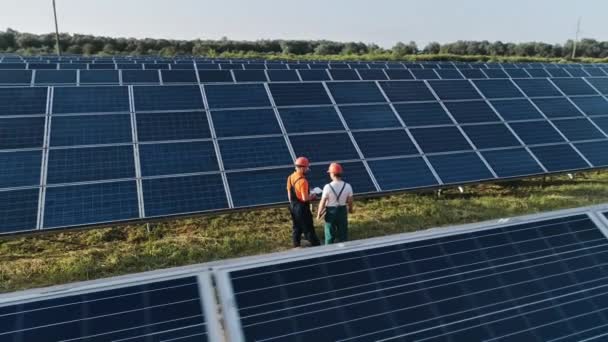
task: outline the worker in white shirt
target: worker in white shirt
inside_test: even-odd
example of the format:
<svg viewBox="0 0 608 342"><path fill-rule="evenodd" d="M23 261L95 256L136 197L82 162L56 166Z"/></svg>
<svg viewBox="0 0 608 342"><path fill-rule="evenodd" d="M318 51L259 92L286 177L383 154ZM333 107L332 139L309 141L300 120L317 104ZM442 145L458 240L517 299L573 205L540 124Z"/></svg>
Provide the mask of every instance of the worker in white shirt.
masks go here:
<svg viewBox="0 0 608 342"><path fill-rule="evenodd" d="M318 221L324 215L325 223L325 243L330 244L347 241L348 237L348 213L353 213L353 191L351 185L342 180L343 170L342 166L337 163L332 163L329 167L328 172L332 181L324 186L320 203L318 208L317 217Z"/></svg>

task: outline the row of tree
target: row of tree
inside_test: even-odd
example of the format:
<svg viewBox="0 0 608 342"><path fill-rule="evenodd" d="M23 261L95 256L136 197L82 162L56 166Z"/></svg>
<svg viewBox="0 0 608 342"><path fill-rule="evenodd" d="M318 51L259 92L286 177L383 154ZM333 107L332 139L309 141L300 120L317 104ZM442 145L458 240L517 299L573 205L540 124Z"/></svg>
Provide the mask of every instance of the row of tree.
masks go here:
<svg viewBox="0 0 608 342"><path fill-rule="evenodd" d="M560 58L569 57L573 49L573 41L569 40L563 45L538 42L512 43L481 41L461 41L443 44L432 42L420 49L415 42L404 43L399 42L391 49L384 49L375 44L367 44L360 42L338 42L322 40L311 41L297 40L274 40L238 41L225 38L218 40L182 40L119 38L63 33L60 37L60 47L63 52L74 54L97 55L101 54L158 55L164 56L191 55L215 56L230 53L244 53L282 55L317 55L321 56L334 55L349 55L390 54L397 57L423 54L427 55L446 54L469 56L473 55ZM26 54L54 53L55 48L55 34L35 34L19 32L9 28L5 31L0 31L0 52L12 52ZM582 39L577 45L577 57L608 58L608 41L598 41L594 39Z"/></svg>

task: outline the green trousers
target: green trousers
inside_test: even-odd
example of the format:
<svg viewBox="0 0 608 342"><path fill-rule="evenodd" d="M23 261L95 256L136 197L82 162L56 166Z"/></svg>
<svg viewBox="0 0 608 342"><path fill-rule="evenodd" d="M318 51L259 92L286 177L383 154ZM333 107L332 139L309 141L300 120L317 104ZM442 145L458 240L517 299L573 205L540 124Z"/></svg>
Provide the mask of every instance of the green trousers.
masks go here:
<svg viewBox="0 0 608 342"><path fill-rule="evenodd" d="M346 242L348 238L348 214L346 206L339 206L335 207L327 207L325 217L325 244L331 244L339 242Z"/></svg>

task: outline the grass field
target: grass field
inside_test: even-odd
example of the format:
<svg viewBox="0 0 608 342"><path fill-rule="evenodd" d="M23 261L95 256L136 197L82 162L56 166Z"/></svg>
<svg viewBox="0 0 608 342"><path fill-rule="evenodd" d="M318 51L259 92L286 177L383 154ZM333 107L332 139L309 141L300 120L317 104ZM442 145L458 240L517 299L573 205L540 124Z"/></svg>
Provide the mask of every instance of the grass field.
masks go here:
<svg viewBox="0 0 608 342"><path fill-rule="evenodd" d="M76 232L51 234L34 237L0 240L0 291L3 292L91 279L243 256L280 251L290 248L290 220L286 207L171 221L154 225L151 233L147 233L145 225L99 229ZM465 188L465 193L461 194L454 190L447 191L438 200L434 193L420 194L405 194L357 201L355 214L351 216L350 235L353 240L419 230L426 228L479 221L497 218L608 202L608 173L590 172L578 174L573 181L564 176L547 178L545 183L540 178L496 184L486 184ZM316 231L321 232L319 222Z"/></svg>

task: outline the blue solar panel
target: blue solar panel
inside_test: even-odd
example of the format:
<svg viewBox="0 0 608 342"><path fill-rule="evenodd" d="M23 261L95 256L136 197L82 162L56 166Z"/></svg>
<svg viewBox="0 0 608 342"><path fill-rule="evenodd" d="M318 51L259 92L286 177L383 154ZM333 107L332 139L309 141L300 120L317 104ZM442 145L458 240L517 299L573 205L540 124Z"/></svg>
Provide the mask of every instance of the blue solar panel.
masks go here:
<svg viewBox="0 0 608 342"><path fill-rule="evenodd" d="M191 70L161 70L162 80L164 84L175 83L197 83L197 80L195 72Z"/></svg>
<svg viewBox="0 0 608 342"><path fill-rule="evenodd" d="M236 85L207 85L205 88L208 104L211 109L222 108L257 107L270 107L270 102L266 90L262 84L238 84Z"/></svg>
<svg viewBox="0 0 608 342"><path fill-rule="evenodd" d="M44 114L46 113L47 92L47 88L41 87L34 88L0 88L0 116L7 115L21 115Z"/></svg>
<svg viewBox="0 0 608 342"><path fill-rule="evenodd" d="M132 219L139 217L137 197L137 189L135 181L124 181L120 182L52 187L47 187L44 215L44 228L50 228L107 222Z"/></svg>
<svg viewBox="0 0 608 342"><path fill-rule="evenodd" d="M138 137L139 141L154 141L177 140L184 140L210 138L211 136L205 112L178 112L176 113L138 113L137 117Z"/></svg>
<svg viewBox="0 0 608 342"><path fill-rule="evenodd" d="M462 127L467 135L478 149L482 149L506 147L519 146L521 145L516 138L504 124L501 123L497 124L490 124L467 126Z"/></svg>
<svg viewBox="0 0 608 342"><path fill-rule="evenodd" d="M198 70L199 77L200 83L233 83L234 81L231 73L227 70Z"/></svg>
<svg viewBox="0 0 608 342"><path fill-rule="evenodd" d="M233 71L236 82L266 82L268 81L265 73L264 70L235 70Z"/></svg>
<svg viewBox="0 0 608 342"><path fill-rule="evenodd" d="M129 178L135 177L134 160L133 150L132 146L111 146L107 147L101 147L66 149L51 149L49 153L47 183L49 184L66 183L88 181Z"/></svg>
<svg viewBox="0 0 608 342"><path fill-rule="evenodd" d="M567 171L579 169L588 168L589 166L570 145L565 144L561 145L555 145L547 146L531 147L532 152L545 167L550 172Z"/></svg>
<svg viewBox="0 0 608 342"><path fill-rule="evenodd" d="M119 85L119 72L115 70L80 70L79 83L82 84L112 84Z"/></svg>
<svg viewBox="0 0 608 342"><path fill-rule="evenodd" d="M84 145L103 144L128 143L133 141L132 136L130 116L125 114L92 115L70 116L54 116L52 119L52 127L50 141L50 146L63 146Z"/></svg>
<svg viewBox="0 0 608 342"><path fill-rule="evenodd" d="M0 70L0 84L5 85L30 85L32 78L32 70Z"/></svg>
<svg viewBox="0 0 608 342"><path fill-rule="evenodd" d="M154 64L149 63L145 63L144 65L144 69L149 70L162 70L169 69L168 64L164 63Z"/></svg>
<svg viewBox="0 0 608 342"><path fill-rule="evenodd" d="M212 142L182 142L180 143L148 144L143 144L139 146L141 170L143 176L151 176L175 174L182 174L215 171L219 170L214 147Z"/></svg>
<svg viewBox="0 0 608 342"><path fill-rule="evenodd" d="M277 186L277 184L284 184L288 176L293 172L293 167L285 168L262 170L241 172L229 173L227 175L229 186L233 195L233 200L235 207L243 207L268 204L274 204L286 202L287 200L286 189L282 186Z"/></svg>
<svg viewBox="0 0 608 342"><path fill-rule="evenodd" d="M389 159L367 161L380 187L384 191L399 190L434 186L438 185L437 181L423 159L420 157Z"/></svg>
<svg viewBox="0 0 608 342"><path fill-rule="evenodd" d="M196 63L197 69L200 70L215 70L219 69L219 64L213 63Z"/></svg>
<svg viewBox="0 0 608 342"><path fill-rule="evenodd" d="M568 68L567 71L574 77L585 77L589 76L582 68L578 68L574 67L575 68Z"/></svg>
<svg viewBox="0 0 608 342"><path fill-rule="evenodd" d="M392 127L400 127L401 125L394 113L389 105L359 105L355 106L339 106L340 110L348 126L351 130L356 129L387 128Z"/></svg>
<svg viewBox="0 0 608 342"><path fill-rule="evenodd" d="M37 69L35 70L40 70L53 69L53 70L57 69L57 64L55 63L29 63L28 65L28 69L32 70Z"/></svg>
<svg viewBox="0 0 608 342"><path fill-rule="evenodd" d="M588 78L587 80L601 93L605 95L608 95L608 77L604 77L602 78Z"/></svg>
<svg viewBox="0 0 608 342"><path fill-rule="evenodd" d="M221 176L217 174L199 175L183 177L179 177L148 179L143 179L143 191L145 211L147 217L151 217L208 211L226 208L228 204Z"/></svg>
<svg viewBox="0 0 608 342"><path fill-rule="evenodd" d="M601 139L608 138L604 134L597 129L588 119L566 119L562 120L553 120L553 124L564 134L569 141L575 141L588 140Z"/></svg>
<svg viewBox="0 0 608 342"><path fill-rule="evenodd" d="M270 82L274 82L299 81L298 74L293 70L268 70L267 72Z"/></svg>
<svg viewBox="0 0 608 342"><path fill-rule="evenodd" d="M554 98L550 99L534 99L533 101L538 107L547 117L551 118L574 117L578 117L583 116L574 105L573 105L565 98Z"/></svg>
<svg viewBox="0 0 608 342"><path fill-rule="evenodd" d="M493 106L503 119L508 121L517 120L542 119L543 117L541 113L537 110L529 100L525 99L517 99L513 100L497 100L491 101L492 106Z"/></svg>
<svg viewBox="0 0 608 342"><path fill-rule="evenodd" d="M325 89L321 83L282 83L278 84L268 84L276 105L281 106L315 105L327 105L332 103Z"/></svg>
<svg viewBox="0 0 608 342"><path fill-rule="evenodd" d="M510 123L510 125L516 133L526 145L542 144L564 142L564 138L546 121L533 121L531 122Z"/></svg>
<svg viewBox="0 0 608 342"><path fill-rule="evenodd" d="M353 135L365 158L373 158L393 156L400 156L418 154L418 151L407 134L403 129L398 130L390 130L374 131L354 132Z"/></svg>
<svg viewBox="0 0 608 342"><path fill-rule="evenodd" d="M546 70L551 76L552 77L571 77L571 75L566 72L563 68L547 68Z"/></svg>
<svg viewBox="0 0 608 342"><path fill-rule="evenodd" d="M58 87L54 89L52 114L58 114L95 113L129 112L129 96L127 87L121 86L105 86L101 87Z"/></svg>
<svg viewBox="0 0 608 342"><path fill-rule="evenodd" d="M0 188L8 188L26 186L36 186L40 185L40 179L42 155L42 151L20 151L16 152L0 152Z"/></svg>
<svg viewBox="0 0 608 342"><path fill-rule="evenodd" d="M467 78L472 79L487 79L488 77L479 69L460 69L461 73Z"/></svg>
<svg viewBox="0 0 608 342"><path fill-rule="evenodd" d="M443 108L439 103L434 102L432 103L418 103L398 104L394 105L394 108L407 126L415 126L440 125L453 124L453 123Z"/></svg>
<svg viewBox="0 0 608 342"><path fill-rule="evenodd" d="M433 69L410 69L410 71L414 76L416 79L427 80L434 79L438 79L439 77L435 72Z"/></svg>
<svg viewBox="0 0 608 342"><path fill-rule="evenodd" d="M381 87L391 102L423 101L433 101L436 99L423 81L419 81L395 82L390 81L386 82L379 82Z"/></svg>
<svg viewBox="0 0 608 342"><path fill-rule="evenodd" d="M508 69L503 70L512 78L530 78L530 75L523 69L511 68L509 69Z"/></svg>
<svg viewBox="0 0 608 342"><path fill-rule="evenodd" d="M586 114L589 116L608 115L608 101L604 98L600 96L592 96L590 97L572 97L570 98L576 105L579 108Z"/></svg>
<svg viewBox="0 0 608 342"><path fill-rule="evenodd" d="M429 81L429 83L434 90L438 97L443 100L458 100L477 99L481 99L481 96L468 80L447 80L445 81Z"/></svg>
<svg viewBox="0 0 608 342"><path fill-rule="evenodd" d="M544 70L546 69L538 68L528 68L524 70L533 77L536 78L543 78L552 77Z"/></svg>
<svg viewBox="0 0 608 342"><path fill-rule="evenodd" d="M489 77L487 78L496 79L502 79L509 78L509 76L506 72L501 69L484 69L483 72Z"/></svg>
<svg viewBox="0 0 608 342"><path fill-rule="evenodd" d="M470 123L495 122L500 120L489 105L484 101L469 101L465 102L446 102L445 105L456 121L461 124Z"/></svg>
<svg viewBox="0 0 608 342"><path fill-rule="evenodd" d="M34 81L36 85L55 85L68 84L75 85L77 82L77 70L37 70Z"/></svg>
<svg viewBox="0 0 608 342"><path fill-rule="evenodd" d="M589 68L583 68L584 71L591 76L598 76L603 77L607 75L601 68L597 67L591 67Z"/></svg>
<svg viewBox="0 0 608 342"><path fill-rule="evenodd" d="M337 104L362 103L386 102L384 97L374 82L333 82L331 83L326 83L334 99Z"/></svg>
<svg viewBox="0 0 608 342"><path fill-rule="evenodd" d="M36 148L42 148L45 126L45 117L23 117L21 118L0 118L0 149Z"/></svg>
<svg viewBox="0 0 608 342"><path fill-rule="evenodd" d="M436 70L436 72L440 77L442 79L462 79L464 78L462 74L457 70L453 69L440 69Z"/></svg>
<svg viewBox="0 0 608 342"><path fill-rule="evenodd" d="M556 84L558 88L560 88L564 94L569 96L574 95L597 95L597 92L590 87L582 78L553 78L552 82Z"/></svg>
<svg viewBox="0 0 608 342"><path fill-rule="evenodd" d="M474 82L477 87L486 98L513 98L524 97L524 95L517 89L513 83L509 80L491 79L493 80L478 80Z"/></svg>
<svg viewBox="0 0 608 342"><path fill-rule="evenodd" d="M574 145L585 157L593 166L598 167L604 167L608 166L608 153L605 152L608 151L608 141L602 141L594 142L578 143Z"/></svg>
<svg viewBox="0 0 608 342"><path fill-rule="evenodd" d="M472 152L463 153L429 156L429 161L444 184L458 183L485 180L493 178L492 174L487 168L478 155Z"/></svg>
<svg viewBox="0 0 608 342"><path fill-rule="evenodd" d="M344 127L337 114L334 107L302 107L298 108L281 108L279 112L285 128L288 133L297 133L317 131L328 131L343 130ZM324 124L319 125L320 121Z"/></svg>
<svg viewBox="0 0 608 342"><path fill-rule="evenodd" d="M91 63L93 64L89 64L89 68L93 70L102 70L100 69L106 70L115 69L116 67L114 63Z"/></svg>
<svg viewBox="0 0 608 342"><path fill-rule="evenodd" d="M233 140L220 140L219 145L225 169L240 169L275 166L292 165L292 160L285 141L283 137L271 137L269 138L253 138Z"/></svg>
<svg viewBox="0 0 608 342"><path fill-rule="evenodd" d="M39 195L39 189L29 189L9 191L0 191L0 233L6 233L30 230L37 225L37 219Z"/></svg>
<svg viewBox="0 0 608 342"><path fill-rule="evenodd" d="M356 69L359 74L362 80L387 80L388 78L386 74L384 73L383 69Z"/></svg>
<svg viewBox="0 0 608 342"><path fill-rule="evenodd" d="M140 83L151 84L160 84L160 78L157 70L121 70L122 76L122 80L123 84L136 84Z"/></svg>
<svg viewBox="0 0 608 342"><path fill-rule="evenodd" d="M360 80L360 78L356 71L351 69L335 69L331 70L330 68L329 73L331 74L331 78L334 80L346 81L353 80Z"/></svg>
<svg viewBox="0 0 608 342"><path fill-rule="evenodd" d="M306 135L290 136L290 140L296 155L303 155L308 157L311 162L331 162L335 161L359 159L359 156L352 143L349 137L346 133L333 133L329 134L320 134Z"/></svg>
<svg viewBox="0 0 608 342"><path fill-rule="evenodd" d="M255 109L251 110L237 110L217 111L211 112L217 137L245 136L271 134L281 134L281 130L278 122L272 109Z"/></svg>
<svg viewBox="0 0 608 342"><path fill-rule="evenodd" d="M350 184L356 194L375 192L376 188L371 180L368 172L362 162L348 162L340 164L343 166L343 179ZM320 165L313 165L310 170L310 171L306 176L309 182L309 187L311 188L316 187L323 188L323 186L331 181L327 171L330 164L324 164Z"/></svg>
<svg viewBox="0 0 608 342"><path fill-rule="evenodd" d="M497 176L503 178L525 176L539 174L544 172L543 170L530 154L524 148L519 148L515 149L511 149L488 151L481 152L483 156L495 172Z"/></svg>
<svg viewBox="0 0 608 342"><path fill-rule="evenodd" d="M26 63L18 62L12 63L14 62L6 62L6 60L2 63L0 63L0 69L25 69L27 65Z"/></svg>
<svg viewBox="0 0 608 342"><path fill-rule="evenodd" d="M446 152L468 150L473 149L456 127L437 127L435 128L419 128L411 129L411 132L418 144L425 153Z"/></svg>
<svg viewBox="0 0 608 342"><path fill-rule="evenodd" d="M182 85L184 86L136 86L133 88L134 94L135 111L158 111L162 110L166 111L175 110L199 110L204 108L203 101L199 86Z"/></svg>
<svg viewBox="0 0 608 342"><path fill-rule="evenodd" d="M300 70L298 71L303 81L325 81L330 80L330 78L328 74L325 69L321 69L319 70Z"/></svg>
<svg viewBox="0 0 608 342"><path fill-rule="evenodd" d="M403 80L414 79L414 78L410 71L405 69L388 69L387 68L386 73L391 80Z"/></svg>
<svg viewBox="0 0 608 342"><path fill-rule="evenodd" d="M598 326L604 326L605 274L601 266L605 260L606 238L587 215L572 215L564 217L465 232L460 234L409 240L302 260L284 259L265 265L254 265L230 270L228 276L235 296L231 298L240 319L241 332L246 340L349 341L516 341L583 340L583 336L602 337L605 331L596 331Z"/></svg>
<svg viewBox="0 0 608 342"><path fill-rule="evenodd" d="M535 97L558 96L562 96L558 89L546 79L515 79L514 81L524 93L530 97Z"/></svg>
<svg viewBox="0 0 608 342"><path fill-rule="evenodd" d="M97 339L118 340L145 339L157 341L171 339L182 342L197 341L207 341L205 320L201 308L196 277L157 281L148 281L139 284L110 289L99 287L97 292L91 292L50 299L45 299L7 307L6 324L2 332L9 340L52 341L71 339L93 340Z"/></svg>

